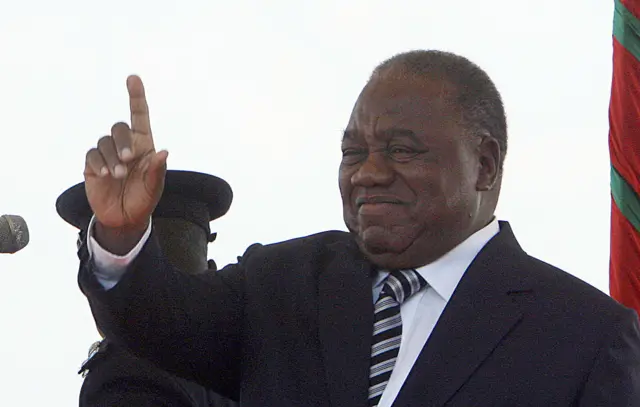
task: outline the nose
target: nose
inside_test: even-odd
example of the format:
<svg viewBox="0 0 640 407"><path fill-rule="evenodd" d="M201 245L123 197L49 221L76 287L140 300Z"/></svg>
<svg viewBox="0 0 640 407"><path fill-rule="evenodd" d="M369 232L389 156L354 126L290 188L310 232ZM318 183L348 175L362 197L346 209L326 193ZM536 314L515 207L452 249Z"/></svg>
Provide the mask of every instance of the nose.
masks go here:
<svg viewBox="0 0 640 407"><path fill-rule="evenodd" d="M385 155L383 152L371 152L367 157L367 158L353 175L351 179L352 186L367 187L390 185L394 177L393 169L390 167Z"/></svg>

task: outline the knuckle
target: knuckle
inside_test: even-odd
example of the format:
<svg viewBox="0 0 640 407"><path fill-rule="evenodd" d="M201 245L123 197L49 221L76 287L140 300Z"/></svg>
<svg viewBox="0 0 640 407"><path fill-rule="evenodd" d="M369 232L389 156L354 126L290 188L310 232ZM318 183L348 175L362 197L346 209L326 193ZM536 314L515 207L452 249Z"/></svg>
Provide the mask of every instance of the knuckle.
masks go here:
<svg viewBox="0 0 640 407"><path fill-rule="evenodd" d="M86 157L86 165L87 165L95 170L95 169L102 166L104 161L103 160L101 155L97 149L92 149L87 152Z"/></svg>
<svg viewBox="0 0 640 407"><path fill-rule="evenodd" d="M90 148L92 149L88 150L85 156L86 161L88 162L92 160L95 156L96 152L97 154L98 152L96 148Z"/></svg>
<svg viewBox="0 0 640 407"><path fill-rule="evenodd" d="M130 99L130 111L137 113L144 114L148 112L148 107L146 99L144 95L139 95L141 96L135 97Z"/></svg>
<svg viewBox="0 0 640 407"><path fill-rule="evenodd" d="M116 122L111 128L111 133L112 135L123 134L127 134L130 130L129 126L127 123L123 122Z"/></svg>
<svg viewBox="0 0 640 407"><path fill-rule="evenodd" d="M103 149L112 145L113 144L113 140L111 136L104 136L99 139L97 144L98 148L102 150Z"/></svg>

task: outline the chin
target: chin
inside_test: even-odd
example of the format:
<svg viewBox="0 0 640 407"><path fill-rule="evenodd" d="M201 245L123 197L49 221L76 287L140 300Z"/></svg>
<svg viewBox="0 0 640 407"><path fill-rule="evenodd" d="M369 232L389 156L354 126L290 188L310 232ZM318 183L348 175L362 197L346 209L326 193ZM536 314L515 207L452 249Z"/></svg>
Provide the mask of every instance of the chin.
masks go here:
<svg viewBox="0 0 640 407"><path fill-rule="evenodd" d="M413 266L406 258L405 253L400 253L386 252L364 246L363 242L359 242L360 249L367 259L374 265L381 269L385 269L390 270L408 268Z"/></svg>
<svg viewBox="0 0 640 407"><path fill-rule="evenodd" d="M411 236L408 236L405 228L382 226L375 225L360 229L358 235L365 245L373 250L385 252L392 252L399 253L405 251L412 241Z"/></svg>
<svg viewBox="0 0 640 407"><path fill-rule="evenodd" d="M367 230L366 232L359 235L362 245L366 250L368 252L373 254L394 253L402 252L402 247L398 244L397 239L390 235L390 233L382 231L373 231Z"/></svg>
<svg viewBox="0 0 640 407"><path fill-rule="evenodd" d="M358 245L363 253L373 262L378 266L387 267L395 267L397 263L401 263L401 259L403 254L410 244L400 237L398 233L394 233L391 230L380 227L369 227L357 234Z"/></svg>

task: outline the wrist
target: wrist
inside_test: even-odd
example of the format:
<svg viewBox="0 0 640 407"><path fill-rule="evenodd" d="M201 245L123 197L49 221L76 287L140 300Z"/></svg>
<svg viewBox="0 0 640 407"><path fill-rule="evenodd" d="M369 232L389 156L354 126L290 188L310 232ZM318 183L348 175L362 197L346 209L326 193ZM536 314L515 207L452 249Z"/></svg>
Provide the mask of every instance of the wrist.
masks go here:
<svg viewBox="0 0 640 407"><path fill-rule="evenodd" d="M123 256L130 252L138 243L144 235L149 226L149 220L145 224L137 225L129 225L122 227L113 227L105 226L96 219L94 226L93 234L95 239L102 248L115 255Z"/></svg>

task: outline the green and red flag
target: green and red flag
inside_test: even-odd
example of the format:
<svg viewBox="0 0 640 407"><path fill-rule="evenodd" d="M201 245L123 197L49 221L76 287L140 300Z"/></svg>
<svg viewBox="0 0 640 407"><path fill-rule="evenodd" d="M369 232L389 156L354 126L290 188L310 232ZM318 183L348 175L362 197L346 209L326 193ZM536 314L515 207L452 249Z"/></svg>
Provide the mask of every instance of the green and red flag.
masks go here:
<svg viewBox="0 0 640 407"><path fill-rule="evenodd" d="M610 125L609 140L611 167L611 190L612 200L611 223L610 264L610 293L613 298L640 313L640 0L615 0L613 36L613 72L609 116Z"/></svg>

